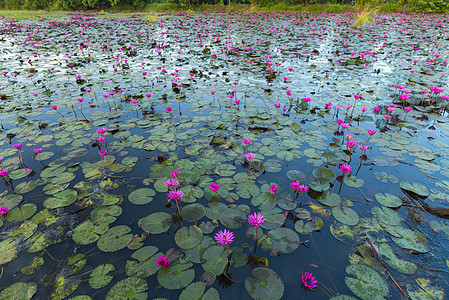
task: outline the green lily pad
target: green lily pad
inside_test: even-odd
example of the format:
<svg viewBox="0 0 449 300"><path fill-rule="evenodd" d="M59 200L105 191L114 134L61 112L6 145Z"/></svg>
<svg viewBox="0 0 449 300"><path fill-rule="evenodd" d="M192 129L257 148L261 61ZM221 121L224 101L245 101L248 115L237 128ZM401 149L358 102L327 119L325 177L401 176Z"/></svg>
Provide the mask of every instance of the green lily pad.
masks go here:
<svg viewBox="0 0 449 300"><path fill-rule="evenodd" d="M401 233L402 238L392 237L392 240L399 246L405 249L409 249L414 250L421 253L425 253L429 251L431 249L428 245L427 240L421 233L405 228L400 227L402 228L396 230L400 235Z"/></svg>
<svg viewBox="0 0 449 300"><path fill-rule="evenodd" d="M20 236L22 239L23 242L33 235L36 230L37 230L38 226L36 223L30 220L26 220L20 225L19 229L18 229L14 231L9 234L11 236Z"/></svg>
<svg viewBox="0 0 449 300"><path fill-rule="evenodd" d="M241 227L243 223L247 222L246 215L242 210L231 208L227 208L221 212L219 216L219 219L221 223L225 226L230 229L237 229Z"/></svg>
<svg viewBox="0 0 449 300"><path fill-rule="evenodd" d="M181 214L184 220L191 222L200 220L206 213L206 208L201 204L197 203L193 203L185 206L181 209Z"/></svg>
<svg viewBox="0 0 449 300"><path fill-rule="evenodd" d="M209 289L205 294L204 292L206 287L206 283L199 281L201 282L196 282L192 283L188 286L183 291L179 297L179 300L191 300L196 299L219 300L220 298L218 292L213 288Z"/></svg>
<svg viewBox="0 0 449 300"><path fill-rule="evenodd" d="M192 225L188 227L182 227L178 230L177 231L175 235L175 241L178 246L183 249L190 249L196 247L201 241L203 237L203 232L198 226Z"/></svg>
<svg viewBox="0 0 449 300"><path fill-rule="evenodd" d="M44 206L47 208L52 209L61 207L65 207L71 204L77 200L77 193L75 190L67 189L69 190L64 190L53 195L53 197L47 198L44 202Z"/></svg>
<svg viewBox="0 0 449 300"><path fill-rule="evenodd" d="M357 300L357 298L351 296L345 295L338 295L337 296L333 296L333 297L329 299L331 300Z"/></svg>
<svg viewBox="0 0 449 300"><path fill-rule="evenodd" d="M59 276L55 281L55 282L51 296L53 300L61 300L65 298L75 291L81 281L80 277L69 277Z"/></svg>
<svg viewBox="0 0 449 300"><path fill-rule="evenodd" d="M277 273L270 269L265 267L255 268L252 272L253 277L247 277L245 280L245 288L248 293L252 299L259 300L277 300L282 298L284 291L284 285L281 279Z"/></svg>
<svg viewBox="0 0 449 300"><path fill-rule="evenodd" d="M17 248L15 240L16 239L10 238L0 242L0 253L3 253L0 257L0 265L6 264L7 263L17 258Z"/></svg>
<svg viewBox="0 0 449 300"><path fill-rule="evenodd" d="M435 281L430 279L420 278L415 279L416 284L407 284L407 291L409 295L412 300L443 300L445 295L443 288L439 288L434 285Z"/></svg>
<svg viewBox="0 0 449 300"><path fill-rule="evenodd" d="M108 292L105 299L108 300L124 300L128 299L143 300L147 299L148 295L145 291L148 289L148 285L144 279L135 277L127 277L114 285Z"/></svg>
<svg viewBox="0 0 449 300"><path fill-rule="evenodd" d="M91 213L91 219L94 223L95 224L109 224L113 223L118 218L115 218L119 216L122 214L122 210L120 206L116 205L111 205L109 206L103 205L95 208Z"/></svg>
<svg viewBox="0 0 449 300"><path fill-rule="evenodd" d="M317 180L325 182L331 182L335 180L336 179L336 175L334 171L332 169L325 167L321 167L323 168L318 168L314 170L312 174Z"/></svg>
<svg viewBox="0 0 449 300"><path fill-rule="evenodd" d="M215 173L222 177L226 177L233 176L236 172L236 167L230 164L221 164L215 168Z"/></svg>
<svg viewBox="0 0 449 300"><path fill-rule="evenodd" d="M430 195L430 191L423 185L419 183L415 182L411 182L401 181L399 184L400 188L408 192L410 192L424 198L428 197Z"/></svg>
<svg viewBox="0 0 449 300"><path fill-rule="evenodd" d="M34 295L37 291L37 287L36 283L30 282L31 283L17 282L2 290L0 294L0 299L9 300L30 300Z"/></svg>
<svg viewBox="0 0 449 300"><path fill-rule="evenodd" d="M365 265L355 264L356 265L351 265L346 268L346 273L355 277L345 277L345 282L348 287L354 294L362 299L366 300L377 299L384 299L389 293L389 289L387 283L378 272Z"/></svg>
<svg viewBox="0 0 449 300"><path fill-rule="evenodd" d="M339 194L335 193L331 193L329 194L327 193L322 195L317 198L318 202L319 202L324 205L329 206L336 206L340 204L341 202L341 198Z"/></svg>
<svg viewBox="0 0 449 300"><path fill-rule="evenodd" d="M157 254L158 248L154 246L146 246L141 248L133 253L132 258L137 260L127 260L125 269L128 276L146 278L156 273L160 268L157 264L157 259L163 254Z"/></svg>
<svg viewBox="0 0 449 300"><path fill-rule="evenodd" d="M302 220L298 220L295 224L295 230L299 233L305 235L311 234L313 231L317 231L321 229L324 223L323 222L321 218L317 217L315 217L313 221L307 222L306 222Z"/></svg>
<svg viewBox="0 0 449 300"><path fill-rule="evenodd" d="M355 188L359 188L363 186L364 184L364 180L360 178L355 178L357 177L350 175L352 176L346 176L343 181L347 186Z"/></svg>
<svg viewBox="0 0 449 300"><path fill-rule="evenodd" d="M6 218L7 222L16 222L23 221L29 218L34 215L34 214L37 210L37 206L36 205L31 203L26 203L28 204L24 204L20 207L21 208L17 207L7 213Z"/></svg>
<svg viewBox="0 0 449 300"><path fill-rule="evenodd" d="M25 275L30 275L34 274L37 270L39 270L44 263L44 259L41 257L37 256L35 257L34 257L29 265L21 269L21 272Z"/></svg>
<svg viewBox="0 0 449 300"><path fill-rule="evenodd" d="M189 285L193 281L195 273L194 269L189 269L194 265L190 262L182 264L178 262L171 265L167 268L161 268L158 274L158 281L160 285L167 289L172 290L182 289Z"/></svg>
<svg viewBox="0 0 449 300"><path fill-rule="evenodd" d="M357 227L350 227L346 225L337 223L338 222L333 222L335 223L330 226L330 230L333 236L338 240L342 242L347 245L356 246L360 245L364 243L366 239L366 235L365 234L360 227L356 226Z"/></svg>
<svg viewBox="0 0 449 300"><path fill-rule="evenodd" d="M359 217L356 211L348 207L343 207L337 206L332 208L332 214L335 218L338 221L344 224L349 225L356 225L359 221Z"/></svg>
<svg viewBox="0 0 449 300"><path fill-rule="evenodd" d="M18 194L24 194L31 191L40 184L39 183L39 182L35 180L30 180L28 181L22 182L16 186L14 191Z"/></svg>
<svg viewBox="0 0 449 300"><path fill-rule="evenodd" d="M91 220L87 220L79 225L75 228L72 235L72 239L78 244L85 245L90 244L98 240L99 238L99 234L100 232L96 229L100 227L95 225L94 224Z"/></svg>
<svg viewBox="0 0 449 300"><path fill-rule="evenodd" d="M402 200L398 197L394 195L387 193L383 194L381 193L376 193L375 196L376 199L381 205L392 208L396 208L402 205Z"/></svg>
<svg viewBox="0 0 449 300"><path fill-rule="evenodd" d="M0 206L5 206L9 208L9 210L11 210L22 202L23 198L23 196L15 194L10 194L6 195L0 199Z"/></svg>
<svg viewBox="0 0 449 300"><path fill-rule="evenodd" d="M123 225L120 225L115 227L110 228L107 232L100 237L97 243L98 248L102 251L107 252L112 252L117 251L124 248L128 246L134 236L130 233L131 229L127 226Z"/></svg>
<svg viewBox="0 0 449 300"><path fill-rule="evenodd" d="M417 270L417 266L415 263L403 260L396 257L391 248L387 243L383 243L379 245L379 253L384 257L384 261L390 266L395 269L404 274L414 274Z"/></svg>
<svg viewBox="0 0 449 300"><path fill-rule="evenodd" d="M228 262L228 258L224 246L215 245L205 250L202 256L202 264L204 271L209 271L213 272L217 275L222 274Z"/></svg>
<svg viewBox="0 0 449 300"><path fill-rule="evenodd" d="M204 196L204 190L200 187L195 187L191 185L186 185L188 186L184 186L180 189L184 192L184 195L181 200L182 202L187 203L191 203L196 202L196 201ZM184 218L184 213L183 216Z"/></svg>
<svg viewBox="0 0 449 300"><path fill-rule="evenodd" d="M401 218L399 214L397 212L390 208L386 207L382 207L382 208L376 206L371 209L371 211L372 215L381 223L394 226L399 225L401 222Z"/></svg>
<svg viewBox="0 0 449 300"><path fill-rule="evenodd" d="M153 199L157 192L152 189L148 188L141 188L136 190L135 190L128 195L128 198L131 203L138 205L142 205L150 203Z"/></svg>
<svg viewBox="0 0 449 300"><path fill-rule="evenodd" d="M92 288L97 289L102 288L109 284L109 283L113 278L113 276L109 275L107 275L108 273L115 270L115 267L111 264L103 264L98 266L94 269L90 275L89 283Z"/></svg>
<svg viewBox="0 0 449 300"><path fill-rule="evenodd" d="M268 232L268 236L272 239L272 249L276 251L280 251L282 253L290 253L294 251L299 245L300 240L298 235L292 230L288 228L276 228Z"/></svg>
<svg viewBox="0 0 449 300"><path fill-rule="evenodd" d="M141 220L141 226L144 231L149 231L151 235L152 234L159 234L167 231L170 227L172 223L172 217L170 214L163 212L158 212L149 215Z"/></svg>

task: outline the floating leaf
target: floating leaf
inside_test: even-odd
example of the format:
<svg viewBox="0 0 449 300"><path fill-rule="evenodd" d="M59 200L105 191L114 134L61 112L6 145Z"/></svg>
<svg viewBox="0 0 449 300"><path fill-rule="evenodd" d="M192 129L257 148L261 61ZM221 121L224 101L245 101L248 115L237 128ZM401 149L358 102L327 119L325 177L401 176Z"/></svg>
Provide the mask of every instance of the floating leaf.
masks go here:
<svg viewBox="0 0 449 300"><path fill-rule="evenodd" d="M91 213L91 220L96 224L109 224L113 223L118 218L115 218L119 216L122 214L122 210L120 206L114 205L109 206L103 205L94 209Z"/></svg>
<svg viewBox="0 0 449 300"><path fill-rule="evenodd" d="M168 230L170 227L172 223L172 217L170 214L163 212L158 212L156 213L150 214L150 215L142 219L141 224L141 226L144 231L149 231L151 235L152 234L159 234L164 232Z"/></svg>
<svg viewBox="0 0 449 300"><path fill-rule="evenodd" d="M388 265L395 269L404 274L414 274L417 270L417 266L415 263L406 261L398 258L396 256L393 252L390 246L386 243L383 243L379 245L379 253L383 256L385 257L384 260Z"/></svg>
<svg viewBox="0 0 449 300"><path fill-rule="evenodd" d="M399 184L400 188L408 192L410 192L424 198L428 197L430 195L430 191L423 185L419 183L415 182L411 182L401 181Z"/></svg>
<svg viewBox="0 0 449 300"><path fill-rule="evenodd" d="M397 232L401 234L402 238L400 238L392 237L392 240L399 246L403 248L408 249L414 250L421 253L425 253L429 251L430 249L428 245L427 240L421 233L405 228L400 227L402 228L397 229Z"/></svg>
<svg viewBox="0 0 449 300"><path fill-rule="evenodd" d="M179 297L179 300L205 299L216 300L220 299L219 296L218 292L213 288L209 289L205 294L204 292L206 287L206 283L202 282L195 282L186 287Z"/></svg>
<svg viewBox="0 0 449 300"><path fill-rule="evenodd" d="M127 277L114 285L109 291L106 296L105 300L123 300L128 299L143 300L147 299L147 293L145 292L148 288L146 281L144 279L135 277Z"/></svg>
<svg viewBox="0 0 449 300"><path fill-rule="evenodd" d="M387 207L394 208L398 207L402 205L402 200L398 197L394 195L387 193L384 194L380 193L376 193L375 196L376 200L382 205Z"/></svg>
<svg viewBox="0 0 449 300"><path fill-rule="evenodd" d="M364 243L366 238L365 234L364 233L361 229L360 227L355 227L351 228L346 225L342 225L336 222L330 226L330 230L333 236L338 240L346 244L353 246L357 246Z"/></svg>
<svg viewBox="0 0 449 300"><path fill-rule="evenodd" d="M237 229L241 227L243 223L245 223L247 219L246 214L242 211L238 209L228 208L227 208L221 212L219 216L220 222L225 226L230 229Z"/></svg>
<svg viewBox="0 0 449 300"><path fill-rule="evenodd" d="M1 252L0 259L0 265L6 264L7 263L13 260L17 257L17 248L15 240L16 239L10 238L0 242L0 254Z"/></svg>
<svg viewBox="0 0 449 300"><path fill-rule="evenodd" d="M397 212L392 209L385 207L380 208L376 206L371 209L371 211L372 215L381 223L388 225L399 225L401 221L401 217L400 216Z"/></svg>
<svg viewBox="0 0 449 300"><path fill-rule="evenodd" d="M132 258L137 259L137 261L133 260L127 260L125 269L128 276L138 277L145 278L150 276L156 273L160 268L157 264L157 259L161 255L157 254L158 248L154 246L146 246L141 248L133 253Z"/></svg>
<svg viewBox="0 0 449 300"><path fill-rule="evenodd" d="M433 280L422 278L415 278L416 284L407 284L407 291L409 295L412 300L444 300L444 290L435 286L435 281Z"/></svg>
<svg viewBox="0 0 449 300"><path fill-rule="evenodd" d="M355 176L349 175L351 176L346 176L343 181L347 186L355 188L359 188L363 186L364 184L364 180L360 178L356 178Z"/></svg>
<svg viewBox="0 0 449 300"><path fill-rule="evenodd" d="M252 272L253 277L247 277L245 280L245 288L248 293L253 299L258 300L277 300L282 298L284 291L284 285L279 275L272 270L268 268L264 267L255 268Z"/></svg>
<svg viewBox="0 0 449 300"><path fill-rule="evenodd" d="M37 290L37 286L36 284L32 282L28 283L21 282L17 282L7 287L1 291L0 295L0 299L10 300L29 300L33 297Z"/></svg>
<svg viewBox="0 0 449 300"><path fill-rule="evenodd" d="M275 251L279 251L282 253L290 253L294 251L299 245L299 236L292 230L288 228L278 228L269 231L268 234L272 241L272 249Z"/></svg>
<svg viewBox="0 0 449 300"><path fill-rule="evenodd" d="M322 195L317 198L318 202L319 202L324 205L329 206L336 206L340 204L341 202L341 198L339 194L335 193L331 193L329 194L327 193Z"/></svg>
<svg viewBox="0 0 449 300"><path fill-rule="evenodd" d="M178 263L171 264L169 268L161 268L158 274L158 281L160 285L167 289L172 290L181 289L187 286L193 281L195 273L194 269L188 269L194 265L189 262L184 264Z"/></svg>
<svg viewBox="0 0 449 300"><path fill-rule="evenodd" d="M75 291L82 280L78 277L67 277L61 276L55 280L55 282L51 296L53 300L61 300L65 298Z"/></svg>
<svg viewBox="0 0 449 300"><path fill-rule="evenodd" d="M385 280L381 277L379 273L369 267L364 265L356 264L355 265L351 265L346 268L346 273L355 277L345 277L345 282L349 289L357 296L364 300L381 299L388 295L389 291L388 286Z"/></svg>
<svg viewBox="0 0 449 300"><path fill-rule="evenodd" d="M90 220L87 220L79 225L75 228L72 235L72 239L78 244L85 245L90 244L98 240L99 236L96 231L94 223Z"/></svg>
<svg viewBox="0 0 449 300"><path fill-rule="evenodd" d="M44 201L44 206L47 208L51 209L68 206L69 205L76 201L77 197L77 191L68 189L57 193L52 196L54 197L48 198Z"/></svg>
<svg viewBox="0 0 449 300"><path fill-rule="evenodd" d="M359 217L356 211L348 207L343 207L337 206L332 208L332 215L340 222L347 225L356 225L359 221Z"/></svg>
<svg viewBox="0 0 449 300"><path fill-rule="evenodd" d="M206 209L203 205L198 203L193 203L195 204L191 204L184 206L181 210L181 214L184 220L191 222L200 220L206 213Z"/></svg>
<svg viewBox="0 0 449 300"><path fill-rule="evenodd" d="M128 233L132 230L127 226L123 225L121 225L114 227L110 228L106 233L99 238L97 245L100 250L106 252L112 252L117 251L126 247L131 241L133 237L132 233Z"/></svg>
<svg viewBox="0 0 449 300"><path fill-rule="evenodd" d="M94 269L90 275L89 283L92 288L97 289L102 288L109 284L109 283L113 278L113 276L107 275L110 272L115 270L115 267L111 264L103 264L98 266Z"/></svg>
<svg viewBox="0 0 449 300"><path fill-rule="evenodd" d="M215 245L205 250L202 256L203 263L202 264L204 270L213 272L218 275L222 274L228 262L228 258L224 246Z"/></svg>
<svg viewBox="0 0 449 300"><path fill-rule="evenodd" d="M190 249L196 247L201 241L203 237L203 233L202 231L198 226L192 225L193 226L186 227L182 227L178 230L177 231L175 235L175 241L178 246L183 249Z"/></svg>
<svg viewBox="0 0 449 300"><path fill-rule="evenodd" d="M326 167L322 167L322 168L315 169L313 172L313 176L320 181L327 182L331 182L335 180L336 179L336 175L334 171L331 169Z"/></svg>
<svg viewBox="0 0 449 300"><path fill-rule="evenodd" d="M142 188L135 190L128 195L128 198L131 203L138 205L142 205L150 203L153 199L153 198L156 194L156 193L153 189L147 188Z"/></svg>
<svg viewBox="0 0 449 300"><path fill-rule="evenodd" d="M7 213L6 218L7 222L16 222L25 220L31 217L37 211L37 207L36 205L31 203L26 203L28 204L24 204L19 208L15 208Z"/></svg>

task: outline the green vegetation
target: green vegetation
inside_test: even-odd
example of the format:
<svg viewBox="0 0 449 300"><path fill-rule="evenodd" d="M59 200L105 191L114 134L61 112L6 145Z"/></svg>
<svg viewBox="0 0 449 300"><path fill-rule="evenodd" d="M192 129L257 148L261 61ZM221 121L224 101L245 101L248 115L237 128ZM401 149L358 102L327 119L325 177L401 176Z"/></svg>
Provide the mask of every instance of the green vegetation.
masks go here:
<svg viewBox="0 0 449 300"><path fill-rule="evenodd" d="M402 0L379 1L367 0L356 0L352 1L346 0L300 0L286 0L282 1L264 0L175 0L168 1L160 0L52 0L45 1L36 0L0 0L0 9L13 10L50 10L49 16L60 14L59 10L67 11L70 10L87 10L130 11L180 11L184 10L205 11L223 11L227 10L240 11L301 12L301 11L337 13L344 12L367 12L366 7L374 8L379 12L411 12L442 13L449 12L449 0L412 0L405 2ZM2 14L6 16L29 17L29 13L25 12L24 16L20 13L16 12L12 15L8 12L1 11ZM39 14L44 14L44 12L39 12Z"/></svg>

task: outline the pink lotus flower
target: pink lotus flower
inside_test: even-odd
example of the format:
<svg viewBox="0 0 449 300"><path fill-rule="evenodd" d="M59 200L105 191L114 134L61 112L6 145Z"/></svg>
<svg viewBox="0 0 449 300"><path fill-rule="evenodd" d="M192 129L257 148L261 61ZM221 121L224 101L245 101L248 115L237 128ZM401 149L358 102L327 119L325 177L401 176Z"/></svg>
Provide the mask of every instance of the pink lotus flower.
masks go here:
<svg viewBox="0 0 449 300"><path fill-rule="evenodd" d="M250 214L247 218L248 222L252 225L256 227L260 226L260 225L266 221L267 220L263 218L265 217L259 213L253 213L255 214Z"/></svg>
<svg viewBox="0 0 449 300"><path fill-rule="evenodd" d="M212 91L210 92L213 96L214 95L216 91Z"/></svg>
<svg viewBox="0 0 449 300"><path fill-rule="evenodd" d="M296 181L292 181L290 184L292 189L295 190L299 188L300 184L300 182Z"/></svg>
<svg viewBox="0 0 449 300"><path fill-rule="evenodd" d="M300 185L298 189L302 192L307 192L309 189L310 188L306 185Z"/></svg>
<svg viewBox="0 0 449 300"><path fill-rule="evenodd" d="M410 107L404 107L404 110L407 112L409 112L413 109Z"/></svg>
<svg viewBox="0 0 449 300"><path fill-rule="evenodd" d="M337 119L337 121L336 121L338 125L342 125L344 122L345 121L341 119Z"/></svg>
<svg viewBox="0 0 449 300"><path fill-rule="evenodd" d="M387 119L393 118L392 117L392 116L387 114L384 114L383 117Z"/></svg>
<svg viewBox="0 0 449 300"><path fill-rule="evenodd" d="M329 103L325 103L325 109L330 109L332 104L330 101Z"/></svg>
<svg viewBox="0 0 449 300"><path fill-rule="evenodd" d="M275 107L278 108L280 107L280 104L274 104Z"/></svg>
<svg viewBox="0 0 449 300"><path fill-rule="evenodd" d="M156 265L164 268L168 268L169 266L169 262L170 262L168 258L165 256L160 256L157 260L156 264L158 264Z"/></svg>
<svg viewBox="0 0 449 300"><path fill-rule="evenodd" d="M277 186L274 184L272 185L270 185L268 189L268 190L271 194L275 194L277 190Z"/></svg>
<svg viewBox="0 0 449 300"><path fill-rule="evenodd" d="M133 99L129 101L134 104L135 104L139 102L140 101L136 100Z"/></svg>
<svg viewBox="0 0 449 300"><path fill-rule="evenodd" d="M54 110L57 110L57 105L55 105L53 106L50 107Z"/></svg>
<svg viewBox="0 0 449 300"><path fill-rule="evenodd" d="M356 141L351 140L347 140L349 141L346 141L347 146L350 148L354 147L356 145Z"/></svg>
<svg viewBox="0 0 449 300"><path fill-rule="evenodd" d="M107 131L107 127L102 127L96 130L96 132L100 134L102 134L106 132Z"/></svg>
<svg viewBox="0 0 449 300"><path fill-rule="evenodd" d="M165 181L164 180L164 185L167 187L173 187L178 185L179 183L179 181L178 180L174 178L171 178L169 179Z"/></svg>
<svg viewBox="0 0 449 300"><path fill-rule="evenodd" d="M22 146L22 143L16 143L18 144L13 144L12 147L13 148L17 150L21 150Z"/></svg>
<svg viewBox="0 0 449 300"><path fill-rule="evenodd" d="M247 145L252 141L250 139L242 139L241 143L242 141L242 143Z"/></svg>
<svg viewBox="0 0 449 300"><path fill-rule="evenodd" d="M361 95L357 94L354 94L353 96L357 101L360 97L361 99Z"/></svg>
<svg viewBox="0 0 449 300"><path fill-rule="evenodd" d="M103 136L99 137L95 140L100 143L100 142L104 142L105 141L105 137Z"/></svg>
<svg viewBox="0 0 449 300"><path fill-rule="evenodd" d="M101 157L104 157L107 153L107 151L103 150L99 150L98 152Z"/></svg>
<svg viewBox="0 0 449 300"><path fill-rule="evenodd" d="M248 153L247 153L244 155L246 159L250 160L250 161L256 157L256 154L250 152Z"/></svg>
<svg viewBox="0 0 449 300"><path fill-rule="evenodd" d="M376 114L377 113L379 112L381 108L379 107L374 107L373 110Z"/></svg>
<svg viewBox="0 0 449 300"><path fill-rule="evenodd" d="M177 178L179 174L179 170L175 170L171 172L170 175L171 176Z"/></svg>
<svg viewBox="0 0 449 300"><path fill-rule="evenodd" d="M369 135L371 136L375 134L376 133L378 132L375 130L367 130Z"/></svg>
<svg viewBox="0 0 449 300"><path fill-rule="evenodd" d="M168 197L172 200L181 200L184 195L184 192L181 190L174 189L168 193Z"/></svg>
<svg viewBox="0 0 449 300"><path fill-rule="evenodd" d="M43 151L43 149L41 148L36 148L32 150L36 153L39 153Z"/></svg>
<svg viewBox="0 0 449 300"><path fill-rule="evenodd" d="M166 110L168 113L171 113L172 109L172 107L167 107Z"/></svg>
<svg viewBox="0 0 449 300"><path fill-rule="evenodd" d="M78 98L77 101L81 103L82 102L84 101L84 98Z"/></svg>
<svg viewBox="0 0 449 300"><path fill-rule="evenodd" d="M305 289L308 289L312 291L317 287L317 282L318 282L315 278L312 273L306 272L306 273L302 275L302 284Z"/></svg>
<svg viewBox="0 0 449 300"><path fill-rule="evenodd" d="M4 206L1 206L0 209L0 213L3 217L6 213L7 215L8 209L8 207Z"/></svg>
<svg viewBox="0 0 449 300"><path fill-rule="evenodd" d="M368 149L368 146L366 145L357 145L358 148L363 151Z"/></svg>
<svg viewBox="0 0 449 300"><path fill-rule="evenodd" d="M0 169L0 176L7 176L8 172L8 169Z"/></svg>
<svg viewBox="0 0 449 300"><path fill-rule="evenodd" d="M351 125L347 123L344 123L340 126L343 126L341 127L346 129L351 127Z"/></svg>
<svg viewBox="0 0 449 300"><path fill-rule="evenodd" d="M361 109L362 112L365 112L367 109L367 107L362 106Z"/></svg>
<svg viewBox="0 0 449 300"><path fill-rule="evenodd" d="M288 96L291 96L292 94L291 90L287 90L285 91Z"/></svg>
<svg viewBox="0 0 449 300"><path fill-rule="evenodd" d="M151 94L146 94L146 97L149 98L151 97Z"/></svg>
<svg viewBox="0 0 449 300"><path fill-rule="evenodd" d="M353 136L352 134L348 133L346 136L346 140L350 140Z"/></svg>
<svg viewBox="0 0 449 300"><path fill-rule="evenodd" d="M350 165L346 164L342 164L340 167L340 169L343 173L347 173L351 172L352 168Z"/></svg>
<svg viewBox="0 0 449 300"><path fill-rule="evenodd" d="M217 242L223 245L224 245L228 244L232 242L234 238L234 234L232 232L225 229L223 230L225 231L220 230L214 237Z"/></svg>
<svg viewBox="0 0 449 300"><path fill-rule="evenodd" d="M216 183L210 183L209 185L209 189L213 192L217 191L220 187L220 185Z"/></svg>
<svg viewBox="0 0 449 300"><path fill-rule="evenodd" d="M32 171L33 170L29 168L25 168L24 171L27 173L31 173Z"/></svg>

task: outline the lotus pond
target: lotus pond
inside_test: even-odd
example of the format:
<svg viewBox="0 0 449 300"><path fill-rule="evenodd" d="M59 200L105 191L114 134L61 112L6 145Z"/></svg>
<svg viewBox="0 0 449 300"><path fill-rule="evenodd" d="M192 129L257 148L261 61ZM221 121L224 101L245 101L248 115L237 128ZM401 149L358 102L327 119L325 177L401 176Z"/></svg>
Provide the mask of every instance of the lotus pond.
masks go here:
<svg viewBox="0 0 449 300"><path fill-rule="evenodd" d="M2 182L0 202L0 299L269 299L447 299L449 263L448 237L449 233L449 140L447 73L449 15L407 14L378 15L372 23L353 29L354 14L270 13L213 13L197 14L164 14L152 23L145 14L116 18L86 13L24 21L7 18L1 19L0 92L0 174Z"/></svg>

